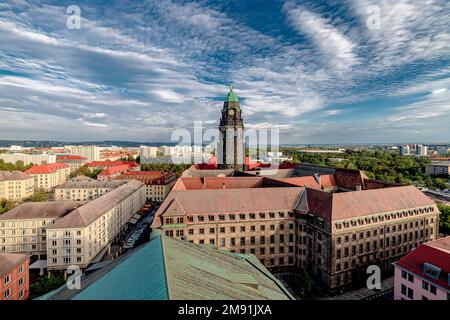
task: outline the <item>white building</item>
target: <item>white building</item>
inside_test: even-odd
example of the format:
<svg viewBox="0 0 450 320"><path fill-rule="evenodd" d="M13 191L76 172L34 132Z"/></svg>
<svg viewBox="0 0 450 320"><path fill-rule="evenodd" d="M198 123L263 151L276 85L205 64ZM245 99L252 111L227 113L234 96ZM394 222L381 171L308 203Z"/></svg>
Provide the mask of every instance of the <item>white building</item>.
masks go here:
<svg viewBox="0 0 450 320"><path fill-rule="evenodd" d="M428 153L428 147L426 146L421 145L417 145L416 148L416 155L419 156L426 156Z"/></svg>
<svg viewBox="0 0 450 320"><path fill-rule="evenodd" d="M0 159L4 161L6 163L10 163L14 164L18 161L23 161L24 165L28 165L32 163L36 165L39 165L56 163L56 155L48 154L36 154L14 153L7 153L5 154L0 154Z"/></svg>
<svg viewBox="0 0 450 320"><path fill-rule="evenodd" d="M144 146L140 146L140 157L142 158L146 158L150 157L152 158L157 157L158 148L156 147Z"/></svg>
<svg viewBox="0 0 450 320"><path fill-rule="evenodd" d="M96 161L100 161L100 147L99 147L93 145L89 146L70 146L69 148L71 156L72 155L82 156L87 158L89 162Z"/></svg>

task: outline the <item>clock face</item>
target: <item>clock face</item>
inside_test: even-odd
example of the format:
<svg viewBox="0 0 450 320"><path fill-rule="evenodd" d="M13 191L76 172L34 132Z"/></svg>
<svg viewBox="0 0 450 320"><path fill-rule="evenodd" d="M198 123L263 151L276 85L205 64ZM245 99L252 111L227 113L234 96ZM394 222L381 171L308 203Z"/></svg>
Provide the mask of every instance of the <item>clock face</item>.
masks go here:
<svg viewBox="0 0 450 320"><path fill-rule="evenodd" d="M229 111L229 115L234 115L234 110L232 109L230 110Z"/></svg>

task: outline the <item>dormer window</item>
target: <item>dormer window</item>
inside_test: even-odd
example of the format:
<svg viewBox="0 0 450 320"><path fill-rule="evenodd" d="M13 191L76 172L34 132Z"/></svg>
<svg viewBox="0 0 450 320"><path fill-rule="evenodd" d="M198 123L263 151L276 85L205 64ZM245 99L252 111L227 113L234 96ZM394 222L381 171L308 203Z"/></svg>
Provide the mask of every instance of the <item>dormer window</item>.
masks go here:
<svg viewBox="0 0 450 320"><path fill-rule="evenodd" d="M438 280L442 271L442 269L430 263L424 263L423 266L423 273L432 278Z"/></svg>

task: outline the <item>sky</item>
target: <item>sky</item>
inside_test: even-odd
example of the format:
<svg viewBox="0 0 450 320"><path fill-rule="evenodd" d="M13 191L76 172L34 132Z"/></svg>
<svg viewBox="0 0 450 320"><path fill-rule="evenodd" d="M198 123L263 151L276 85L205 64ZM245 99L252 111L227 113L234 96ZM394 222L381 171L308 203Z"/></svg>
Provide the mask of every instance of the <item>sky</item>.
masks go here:
<svg viewBox="0 0 450 320"><path fill-rule="evenodd" d="M205 128L218 126L223 101L231 81L240 99L246 128L279 128L281 143L365 143L450 142L450 2L446 0L311 0L182 1L178 0L41 1L9 0L0 4L0 140L83 140L170 141L172 133L178 129L192 130L195 121L202 121ZM68 29L66 9L72 4L80 7L80 29Z"/></svg>

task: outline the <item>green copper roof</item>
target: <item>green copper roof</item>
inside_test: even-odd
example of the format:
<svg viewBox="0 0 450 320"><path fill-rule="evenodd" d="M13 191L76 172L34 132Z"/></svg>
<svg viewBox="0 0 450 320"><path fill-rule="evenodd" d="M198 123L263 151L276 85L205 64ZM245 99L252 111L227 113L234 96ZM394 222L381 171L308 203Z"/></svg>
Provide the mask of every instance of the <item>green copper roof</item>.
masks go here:
<svg viewBox="0 0 450 320"><path fill-rule="evenodd" d="M226 97L225 98L225 102L239 102L239 100L238 96L234 93L233 88L233 84L230 85L230 90Z"/></svg>
<svg viewBox="0 0 450 320"><path fill-rule="evenodd" d="M155 238L131 255L129 257L91 285L72 298L72 300L152 300L168 300L169 296L167 288L166 276L164 258L161 237L155 237Z"/></svg>

